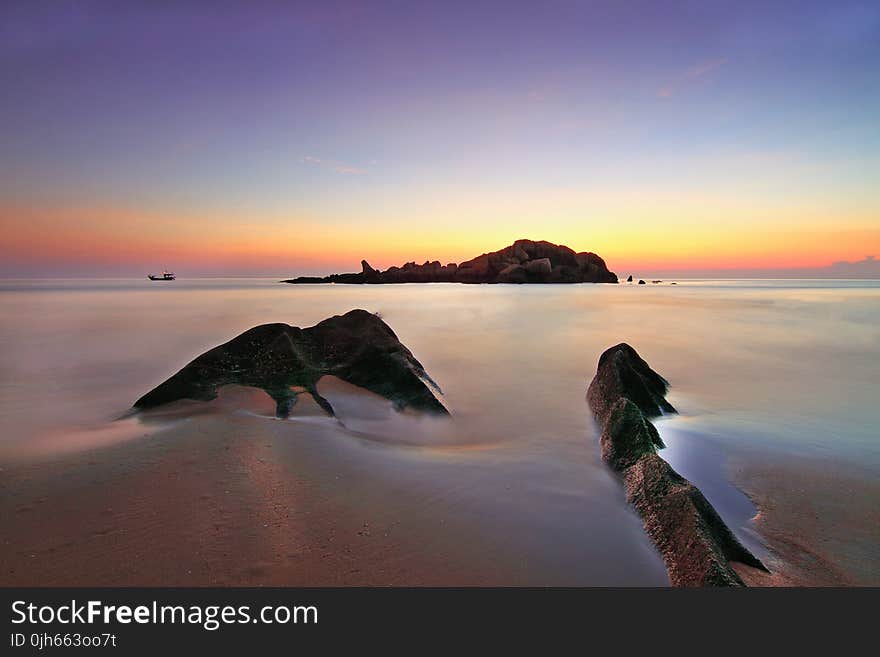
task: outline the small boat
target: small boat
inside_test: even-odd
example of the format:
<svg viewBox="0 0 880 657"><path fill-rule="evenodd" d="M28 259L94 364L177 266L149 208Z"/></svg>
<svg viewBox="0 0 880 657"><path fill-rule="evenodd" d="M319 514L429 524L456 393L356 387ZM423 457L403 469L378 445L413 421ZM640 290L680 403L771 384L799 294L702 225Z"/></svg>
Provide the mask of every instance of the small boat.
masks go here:
<svg viewBox="0 0 880 657"><path fill-rule="evenodd" d="M161 275L153 274L148 275L149 280L154 281L171 281L175 280L175 274L167 271L163 271Z"/></svg>

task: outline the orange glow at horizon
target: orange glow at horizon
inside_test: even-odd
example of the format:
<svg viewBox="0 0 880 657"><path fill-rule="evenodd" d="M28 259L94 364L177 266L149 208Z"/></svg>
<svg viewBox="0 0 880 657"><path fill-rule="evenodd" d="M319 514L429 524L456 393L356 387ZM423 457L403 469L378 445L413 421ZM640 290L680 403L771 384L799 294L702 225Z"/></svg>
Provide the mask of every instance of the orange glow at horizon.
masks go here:
<svg viewBox="0 0 880 657"><path fill-rule="evenodd" d="M495 222L475 223L473 228L445 227L442 221L424 222L432 228L402 228L399 222L365 222L367 226L344 222L270 217L264 220L202 214L176 215L103 208L85 210L13 208L0 209L0 255L8 261L89 267L132 265L138 276L143 262L172 268L247 270L291 274L359 270L361 258L382 269L409 261L461 262L485 252L497 250L520 238L543 239L599 254L617 274L627 270L772 269L823 267L840 260L859 260L868 255L880 255L880 229L860 227L870 222L849 222L852 228L840 229L819 226L759 229L749 225L719 228L717 224L690 222L674 224L660 217L646 225L606 222L596 225L578 221L540 222L517 221L502 227Z"/></svg>

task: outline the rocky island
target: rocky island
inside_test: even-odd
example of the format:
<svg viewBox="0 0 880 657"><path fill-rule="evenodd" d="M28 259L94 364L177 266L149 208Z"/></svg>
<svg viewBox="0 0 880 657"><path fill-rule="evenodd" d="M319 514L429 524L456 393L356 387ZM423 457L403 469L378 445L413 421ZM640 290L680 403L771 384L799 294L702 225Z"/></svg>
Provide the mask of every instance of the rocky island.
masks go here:
<svg viewBox="0 0 880 657"><path fill-rule="evenodd" d="M281 323L266 324L254 327L231 340L202 354L170 378L137 400L133 408L143 410L182 399L209 401L217 397L219 387L232 384L261 388L269 394L277 404L276 416L287 417L301 393L309 393L329 415L334 415L333 406L317 392L317 382L323 375L332 375L378 394L392 401L398 410L411 409L448 415L447 410L434 394L440 390L413 355L399 340L390 327L378 316L364 310L353 310L343 315L331 317L312 327L303 329Z"/></svg>
<svg viewBox="0 0 880 657"><path fill-rule="evenodd" d="M601 454L606 463L622 476L627 498L643 519L645 530L663 556L673 586L745 586L742 580L729 562L737 562L765 571L763 563L742 545L701 492L656 453L664 445L656 429L648 418L676 411L665 398L669 383L649 366L630 345L623 343L606 350L600 357L597 372L588 389L588 402L601 427Z"/></svg>
<svg viewBox="0 0 880 657"><path fill-rule="evenodd" d="M486 253L459 264L451 263L443 265L438 261L429 262L419 265L414 262L380 271L372 268L366 260L362 260L362 272L335 274L324 277L299 277L282 282L297 284L332 283L355 284L428 283L442 282L477 283L618 283L617 276L608 270L603 258L591 252L577 253L569 247L548 242L522 239L498 251Z"/></svg>

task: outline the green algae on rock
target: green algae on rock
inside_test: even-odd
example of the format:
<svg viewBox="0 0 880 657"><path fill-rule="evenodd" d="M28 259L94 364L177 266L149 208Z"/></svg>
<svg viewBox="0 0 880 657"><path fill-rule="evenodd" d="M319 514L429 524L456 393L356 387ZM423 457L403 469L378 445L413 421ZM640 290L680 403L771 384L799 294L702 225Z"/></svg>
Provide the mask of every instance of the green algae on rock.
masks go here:
<svg viewBox="0 0 880 657"><path fill-rule="evenodd" d="M744 586L743 581L729 563L733 561L766 571L764 564L743 546L702 493L656 453L664 445L656 429L648 418L676 411L665 398L669 383L647 364L629 344L621 343L605 351L600 357L597 372L588 389L587 400L601 427L600 441L603 459L622 476L627 498L643 519L645 529L664 559L673 586Z"/></svg>

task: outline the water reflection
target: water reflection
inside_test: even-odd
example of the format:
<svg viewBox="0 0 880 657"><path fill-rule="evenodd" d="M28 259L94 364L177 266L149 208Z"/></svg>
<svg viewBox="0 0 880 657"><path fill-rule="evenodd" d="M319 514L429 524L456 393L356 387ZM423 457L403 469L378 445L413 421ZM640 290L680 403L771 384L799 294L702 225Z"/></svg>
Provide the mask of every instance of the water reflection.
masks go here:
<svg viewBox="0 0 880 657"><path fill-rule="evenodd" d="M177 282L162 289L145 281L94 281L4 282L0 291L0 455L31 458L134 439L205 413L241 413L291 435L291 442L328 468L347 462L352 472L382 473L387 481L404 479L425 497L504 531L521 531L520 546L542 564L547 581L596 582L597 570L577 566L586 548L593 559L631 550L615 576L641 562L640 582L663 576L645 542L631 543L641 533L636 520L625 508L618 484L597 458L595 427L583 398L602 350L625 340L673 384L671 400L686 418L660 423L669 444L666 457L706 493L732 525L746 529L752 506L723 476L724 451L736 445L760 446L765 451L829 454L880 471L880 450L872 417L880 376L880 285L867 282L685 282L673 285L481 286L448 285L342 286L288 286L272 280L215 280ZM388 404L326 378L319 386L340 413L341 424L303 403L289 420L279 423L265 392L226 389L216 404L189 403L114 422L136 399L204 351L257 324L280 321L304 327L356 307L379 312L442 388L453 418L442 420L392 412Z"/></svg>

